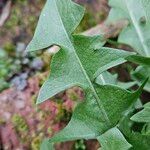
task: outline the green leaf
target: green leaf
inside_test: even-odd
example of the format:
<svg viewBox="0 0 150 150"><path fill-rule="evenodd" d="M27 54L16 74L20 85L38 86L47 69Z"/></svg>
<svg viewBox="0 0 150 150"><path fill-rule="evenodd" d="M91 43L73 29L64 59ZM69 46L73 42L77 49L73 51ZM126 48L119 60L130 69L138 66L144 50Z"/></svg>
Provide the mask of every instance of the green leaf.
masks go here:
<svg viewBox="0 0 150 150"><path fill-rule="evenodd" d="M148 0L141 0L143 8L145 9L145 16L147 21L149 22L150 20L150 10L149 12L150 8L150 1Z"/></svg>
<svg viewBox="0 0 150 150"><path fill-rule="evenodd" d="M117 84L120 88L121 87L125 89L129 89L135 85L136 85L136 82L135 81L131 81L129 82L117 82Z"/></svg>
<svg viewBox="0 0 150 150"><path fill-rule="evenodd" d="M149 67L150 65L150 57L146 57L138 55L132 55L128 57L127 56L127 60L140 65Z"/></svg>
<svg viewBox="0 0 150 150"><path fill-rule="evenodd" d="M43 85L40 91L39 97L38 98L37 103L40 103L50 98L56 94L69 88L75 86L79 86L86 90L87 89L91 89L92 93L96 93L94 94L97 95L93 86L92 83L97 76L102 72L114 66L124 62L126 61L125 58L133 54L129 52L111 49L106 48L102 48L103 43L101 42L100 42L102 38L99 36L90 37L75 35L77 36L73 36L75 48L72 52L67 49L62 48L57 54L53 57L51 65L51 73L48 79ZM97 98L98 100L98 96L96 96Z"/></svg>
<svg viewBox="0 0 150 150"><path fill-rule="evenodd" d="M150 144L150 135L148 134L143 134L140 132L138 132L132 131L133 122L130 119L131 115L133 112L134 111L130 111L126 117L124 117L123 121L119 124L119 128L120 130L124 135L126 139L132 146L131 150L149 150Z"/></svg>
<svg viewBox="0 0 150 150"><path fill-rule="evenodd" d="M130 150L149 150L150 144L150 135L143 135L137 132L133 132L127 135L129 136L127 138L130 143L131 145L132 143L133 148Z"/></svg>
<svg viewBox="0 0 150 150"><path fill-rule="evenodd" d="M111 85L109 84L114 85L116 85L124 89L128 89L135 85L137 83L135 81L127 82L121 82L117 80L117 74L114 74L114 75L106 71L104 72L97 77L95 82L100 85Z"/></svg>
<svg viewBox="0 0 150 150"><path fill-rule="evenodd" d="M150 123L148 122L149 123L145 123L142 129L141 133L144 135L150 135Z"/></svg>
<svg viewBox="0 0 150 150"><path fill-rule="evenodd" d="M100 136L99 135L98 140L100 143L102 148L100 149L103 150L127 150L132 147L132 145L128 143L124 136L123 135L118 128L115 127L111 129L106 132Z"/></svg>
<svg viewBox="0 0 150 150"><path fill-rule="evenodd" d="M70 41L71 36L70 38L72 32L73 32L80 22L83 16L84 12L84 8L76 4L70 0L47 0L47 1L43 10L42 11L34 36L32 40L26 49L29 51L33 51L46 48L55 44L72 50L72 45Z"/></svg>
<svg viewBox="0 0 150 150"><path fill-rule="evenodd" d="M112 75L112 74L106 71L104 72L97 77L95 82L100 85L107 85L108 84L117 85L117 74Z"/></svg>
<svg viewBox="0 0 150 150"><path fill-rule="evenodd" d="M99 103L103 104L103 109L105 110L105 114L107 117L109 122L107 122L102 111L101 112L102 109L98 106L96 101L93 95L89 92L85 93L85 101L81 103L77 106L69 123L65 128L49 140L52 142L58 142L70 140L83 139L94 139L96 138L111 128L117 125L118 121L123 117L125 112L133 105L137 99L137 98L141 92L142 88L145 85L143 84L139 90L133 93L130 92L120 88L119 87L110 85L96 86L96 92L100 98L98 102Z"/></svg>
<svg viewBox="0 0 150 150"><path fill-rule="evenodd" d="M137 51L140 55L145 56L150 56L149 44L150 38L150 32L149 27L150 29L150 25L149 21L146 20L146 18L149 19L149 17L147 18L149 10L146 8L150 8L150 3L144 0L142 1L144 2L143 4L141 0L137 0L135 3L135 0L110 0L109 3L109 4L112 8L109 14L109 16L107 22L112 23L117 20L126 19L130 22L129 23L128 26L123 29L119 36L118 41L118 42L127 44L133 47L135 51Z"/></svg>
<svg viewBox="0 0 150 150"><path fill-rule="evenodd" d="M129 52L105 48L102 48L105 42L103 38L100 36L87 37L79 35L71 35L79 23L83 16L84 9L80 6L74 3L70 0L48 0L43 10L41 15L33 38L26 50L33 51L46 48L53 45L57 45L61 48L57 54L53 56L51 67L51 73L48 79L41 88L37 103L40 103L50 98L56 94L69 88L75 86L79 86L84 90L85 98L84 102L82 102L77 106L69 123L63 130L50 139L51 143L56 142L79 139L83 138L86 139L91 139L96 138L108 130L112 128L117 125L120 120L124 115L129 108L133 106L140 94L145 83L136 91L132 93L117 86L107 85L99 85L95 83L95 79L104 71L119 64L126 62L127 57L134 54ZM47 149L47 141L45 145Z"/></svg>
<svg viewBox="0 0 150 150"><path fill-rule="evenodd" d="M140 85L146 78L150 76L150 68L148 67L144 67L140 66L138 67L137 67L135 71L132 72L132 78L137 81L138 85ZM147 83L144 88L146 91L150 92L150 77Z"/></svg>
<svg viewBox="0 0 150 150"><path fill-rule="evenodd" d="M148 103L145 105L144 104L144 109L141 111L137 113L131 117L131 120L137 122L145 122L149 123L150 121L150 102Z"/></svg>
<svg viewBox="0 0 150 150"><path fill-rule="evenodd" d="M42 142L41 147L40 145L40 150L54 150L53 144L49 142L49 139L44 139Z"/></svg>

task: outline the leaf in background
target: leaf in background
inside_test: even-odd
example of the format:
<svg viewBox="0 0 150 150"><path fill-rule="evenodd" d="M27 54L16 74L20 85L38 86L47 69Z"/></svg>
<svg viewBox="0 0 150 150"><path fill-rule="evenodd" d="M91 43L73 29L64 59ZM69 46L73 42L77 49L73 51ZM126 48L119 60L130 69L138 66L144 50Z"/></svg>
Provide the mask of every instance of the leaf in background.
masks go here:
<svg viewBox="0 0 150 150"><path fill-rule="evenodd" d="M147 16L147 12L150 11L146 8L150 8L150 3L146 1L147 2L143 2L146 4L146 7L142 7L144 6L141 0L137 0L135 3L135 0L109 0L109 4L112 8L110 11L109 16L107 22L112 23L118 20L123 19L127 19L129 22L128 26L123 29L119 36L118 41L118 42L127 44L133 47L135 51L137 51L140 55L150 57L150 48L149 50L150 44L149 45L150 38L150 32L149 27L150 29L150 25L149 21L146 20Z"/></svg>
<svg viewBox="0 0 150 150"><path fill-rule="evenodd" d="M135 81L126 83L120 82L116 80L114 84L115 84L125 89L129 89L130 88L136 84L137 81L139 86L140 85L144 82L144 80L148 77L150 76L150 68L149 70L150 64L150 57L146 57L138 55L131 55L126 58L125 59L131 62L144 66L145 67L138 67L132 74L132 79L137 80ZM114 82L113 76L112 78L109 74L109 78L108 75L104 74L103 77L108 80L106 82L110 81L111 79ZM150 78L149 80L144 88L145 90L150 91ZM98 78L97 80L100 80L97 82L102 82L102 73ZM116 50L118 49L111 48L107 48L109 50ZM105 49L106 48L101 48L101 49ZM122 51L121 48L120 51Z"/></svg>
<svg viewBox="0 0 150 150"><path fill-rule="evenodd" d="M115 127L111 129L106 132L100 136L99 135L98 139L101 145L101 150L127 150L132 147L132 145L128 143L124 136L120 131L118 128Z"/></svg>
<svg viewBox="0 0 150 150"><path fill-rule="evenodd" d="M116 85L124 89L128 89L137 84L136 83L135 81L127 82L121 82L117 80L117 74L114 74L114 75L106 71L104 72L97 77L95 81L97 84L102 85L111 85L109 84L114 85Z"/></svg>
<svg viewBox="0 0 150 150"><path fill-rule="evenodd" d="M128 57L127 56L127 60L134 63L144 66L150 67L150 57L146 57L138 55L132 55Z"/></svg>
<svg viewBox="0 0 150 150"><path fill-rule="evenodd" d="M150 122L146 123L145 123L143 127L141 132L143 136L144 135L150 135Z"/></svg>
<svg viewBox="0 0 150 150"><path fill-rule="evenodd" d="M150 1L148 0L141 0L143 8L145 9L145 13L146 19L149 23L150 20L150 10L149 12L150 8Z"/></svg>
<svg viewBox="0 0 150 150"><path fill-rule="evenodd" d="M145 66L150 67L150 42L150 14L149 12L150 4L149 0L137 0L135 3L135 0L109 0L109 5L113 8L111 8L107 22L112 23L118 20L125 19L127 19L129 22L128 26L125 27L120 34L118 40L118 42L126 44L131 46L134 50L138 52L141 56L129 56L128 60L141 65ZM135 73L134 72L135 75L133 79L136 80L139 85L148 75L150 78L150 73L146 75L146 71L145 74L142 70L150 70L148 69L143 69L146 67L142 68L140 71L138 67ZM149 81L146 86L144 88L145 90L150 91L149 86ZM142 72L144 73L142 76Z"/></svg>
<svg viewBox="0 0 150 150"><path fill-rule="evenodd" d="M125 58L120 58L118 61L117 59L118 63L120 59L121 62L123 62L123 60L121 59L125 59L124 61L125 62L125 60L127 61L129 61L140 65L149 67L150 65L150 57L141 56L136 54L137 53L132 53L132 55L129 55L129 56ZM120 49L106 47L102 47L101 50L105 50L106 52L109 51L118 51L119 49L120 52L124 52L124 50Z"/></svg>
<svg viewBox="0 0 150 150"><path fill-rule="evenodd" d="M117 74L114 75L110 73L107 71L104 72L97 77L95 82L100 85L105 85L109 84L116 85L117 83Z"/></svg>
<svg viewBox="0 0 150 150"><path fill-rule="evenodd" d="M143 134L140 132L138 132L132 131L133 122L130 119L132 113L129 113L124 119L119 126L120 131L122 132L127 140L132 146L131 150L149 150L150 144L150 134Z"/></svg>
<svg viewBox="0 0 150 150"><path fill-rule="evenodd" d="M135 71L132 72L132 78L137 81L138 85L140 85L146 78L150 76L150 67L144 67L141 66L137 67ZM144 88L146 91L150 92L150 77Z"/></svg>
<svg viewBox="0 0 150 150"><path fill-rule="evenodd" d="M137 122L145 122L150 123L150 102L144 105L144 109L141 111L137 113L131 117L131 120Z"/></svg>
<svg viewBox="0 0 150 150"><path fill-rule="evenodd" d="M131 145L132 143L133 148L130 149L133 150L149 150L150 144L150 135L143 135L137 132L132 131L132 133L128 134L128 137L127 138L130 143Z"/></svg>
<svg viewBox="0 0 150 150"><path fill-rule="evenodd" d="M135 109L139 109L143 108L142 100L138 99L134 106Z"/></svg>

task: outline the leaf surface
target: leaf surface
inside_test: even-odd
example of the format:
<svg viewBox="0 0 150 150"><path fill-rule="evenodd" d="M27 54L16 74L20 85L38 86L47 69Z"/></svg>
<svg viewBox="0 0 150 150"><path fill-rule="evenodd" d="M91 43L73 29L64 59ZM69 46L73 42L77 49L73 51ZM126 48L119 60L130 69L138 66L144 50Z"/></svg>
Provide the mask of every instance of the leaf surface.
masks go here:
<svg viewBox="0 0 150 150"><path fill-rule="evenodd" d="M114 75L110 73L107 71L104 72L97 77L95 82L100 85L116 85L124 89L128 89L137 84L136 83L135 81L127 82L121 82L117 80L117 74L114 74Z"/></svg>
<svg viewBox="0 0 150 150"><path fill-rule="evenodd" d="M98 139L100 142L101 146L101 150L127 150L132 147L132 145L128 143L124 136L123 135L118 128L115 127L111 129L106 132L100 136L99 135Z"/></svg>
<svg viewBox="0 0 150 150"><path fill-rule="evenodd" d="M149 27L150 29L150 24L149 20L145 20L150 18L146 16L149 16L147 12L148 12L148 8L150 8L150 3L146 0L137 0L135 3L135 0L110 0L109 3L109 4L112 8L109 15L107 22L112 23L117 20L126 19L129 21L129 25L123 29L123 30L120 34L118 40L118 42L127 44L133 47L135 51L137 51L140 55L150 57L149 40L150 42L150 32Z"/></svg>
<svg viewBox="0 0 150 150"><path fill-rule="evenodd" d="M90 37L75 35L77 36L73 36L74 40L75 49L74 50L70 52L69 50L63 48L53 57L51 65L51 73L49 77L42 87L38 98L37 103L40 103L50 98L56 94L69 88L75 86L79 86L86 90L86 89L90 89L94 94L95 88L94 90L93 83L94 79L104 71L108 69L121 63L123 63L127 61L124 59L133 54L129 52L117 50L112 49L102 48L103 43L99 41L101 41L101 37L99 36Z"/></svg>
<svg viewBox="0 0 150 150"><path fill-rule="evenodd" d="M115 85L117 85L117 74L114 74L114 75L110 73L107 71L104 72L97 77L95 82L100 85L105 85L109 84L110 86L110 84Z"/></svg>
<svg viewBox="0 0 150 150"><path fill-rule="evenodd" d="M140 132L138 132L132 131L133 122L130 119L132 112L130 112L124 119L119 126L120 131L122 132L127 140L132 146L131 150L149 150L150 144L150 134L143 134Z"/></svg>
<svg viewBox="0 0 150 150"><path fill-rule="evenodd" d="M144 105L144 109L141 111L137 113L131 117L131 120L137 122L145 122L149 123L150 121L150 102Z"/></svg>
<svg viewBox="0 0 150 150"><path fill-rule="evenodd" d="M150 57L146 57L138 55L131 55L133 56L129 56L127 59L127 60L140 65L150 67Z"/></svg>
<svg viewBox="0 0 150 150"><path fill-rule="evenodd" d="M120 88L116 86L106 85L100 86L100 85L96 87L96 91L97 93L101 98L101 102L103 105L107 116L111 124L107 124L104 118L100 108L97 105L96 101L93 96L88 93L86 93L86 100L78 105L75 110L71 119L71 120L67 126L61 131L49 140L51 141L49 142L57 142L70 140L83 139L94 139L96 138L111 128L117 125L118 121L123 117L125 112L134 104L138 97L144 84L143 84L141 88L137 91L133 93L130 92Z"/></svg>
<svg viewBox="0 0 150 150"><path fill-rule="evenodd" d="M144 80L150 76L150 67L144 67L141 66L137 67L135 71L132 72L132 78L137 81L138 85L140 85ZM146 91L150 92L150 77L144 88Z"/></svg>
<svg viewBox="0 0 150 150"><path fill-rule="evenodd" d="M29 51L33 51L42 49L46 48L55 44L72 50L72 45L70 41L72 31L73 32L80 22L84 14L84 8L78 5L70 0L47 0L47 1L41 13L34 36L32 40L26 49Z"/></svg>
<svg viewBox="0 0 150 150"><path fill-rule="evenodd" d="M67 89L74 86L79 86L84 89L85 98L84 102L81 102L76 108L73 114L72 118L67 127L50 139L50 142L59 142L78 139L84 138L85 139L91 139L96 138L108 130L112 128L118 124L119 120L123 117L125 113L135 102L141 93L141 91L145 83L136 91L132 93L117 86L109 85L99 85L95 83L95 79L104 71L119 64L126 62L126 58L134 54L129 52L105 48L102 48L105 42L101 36L85 37L87 36L75 35L73 37L72 33L75 29L79 23L83 16L84 9L70 0L48 0L43 10L41 15L33 38L26 50L33 51L46 48L53 45L57 45L61 48L59 52L54 56L51 65L51 73L48 79L41 88L37 103L40 103L50 98L58 93Z"/></svg>

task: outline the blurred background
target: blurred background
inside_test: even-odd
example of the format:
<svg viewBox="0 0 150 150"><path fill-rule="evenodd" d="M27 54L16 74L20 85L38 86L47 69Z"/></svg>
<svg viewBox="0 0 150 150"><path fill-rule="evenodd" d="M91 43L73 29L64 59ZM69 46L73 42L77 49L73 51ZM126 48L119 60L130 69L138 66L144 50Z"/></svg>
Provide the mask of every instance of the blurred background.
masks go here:
<svg viewBox="0 0 150 150"><path fill-rule="evenodd" d="M26 53L25 50L26 46L33 36L40 12L46 0L0 0L0 150L38 150L42 139L46 137L50 137L64 127L70 118L73 110L78 100L82 99L82 91L78 88L72 88L56 96L49 101L37 106L35 103L40 88L49 73L49 64L51 57L47 51L40 51L32 53ZM74 0L78 3L84 5L87 9L84 17L80 25L75 32L77 33L85 31L104 21L108 14L109 8L106 0ZM71 149L76 150L86 150L84 149L94 150L98 148L99 144L95 141L85 142L83 139L78 141L70 142L59 144L55 148L59 150L67 150Z"/></svg>

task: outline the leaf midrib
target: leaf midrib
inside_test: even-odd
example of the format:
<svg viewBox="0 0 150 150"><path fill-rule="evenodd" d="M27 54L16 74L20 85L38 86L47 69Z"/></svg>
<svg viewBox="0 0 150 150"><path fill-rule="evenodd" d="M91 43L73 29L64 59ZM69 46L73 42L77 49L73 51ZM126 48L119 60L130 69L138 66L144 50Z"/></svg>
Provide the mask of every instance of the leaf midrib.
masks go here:
<svg viewBox="0 0 150 150"><path fill-rule="evenodd" d="M127 0L125 0L125 5L126 3L127 9L128 11L132 22L134 26L140 41L146 56L149 56L149 50L147 45L143 44L145 40L144 41L144 37L140 28L137 22L133 13L131 12L133 11L129 11L133 9L130 9L130 5L129 7Z"/></svg>
<svg viewBox="0 0 150 150"><path fill-rule="evenodd" d="M97 103L99 108L102 113L105 120L109 127L110 125L111 127L111 123L106 112L102 103L100 100L100 98L99 98L95 89L93 86L91 81L84 68L77 54L73 44L72 45L72 41L69 36L68 33L67 33L62 20L60 16L61 16L58 8L57 8L57 4L55 0L54 0L55 2L56 10L57 10L59 19L62 25L62 27L65 33L66 37L68 40L73 51L72 55L73 53L75 57L76 58L78 63L81 68L81 70L85 76L86 79L89 84L90 87L92 91Z"/></svg>

